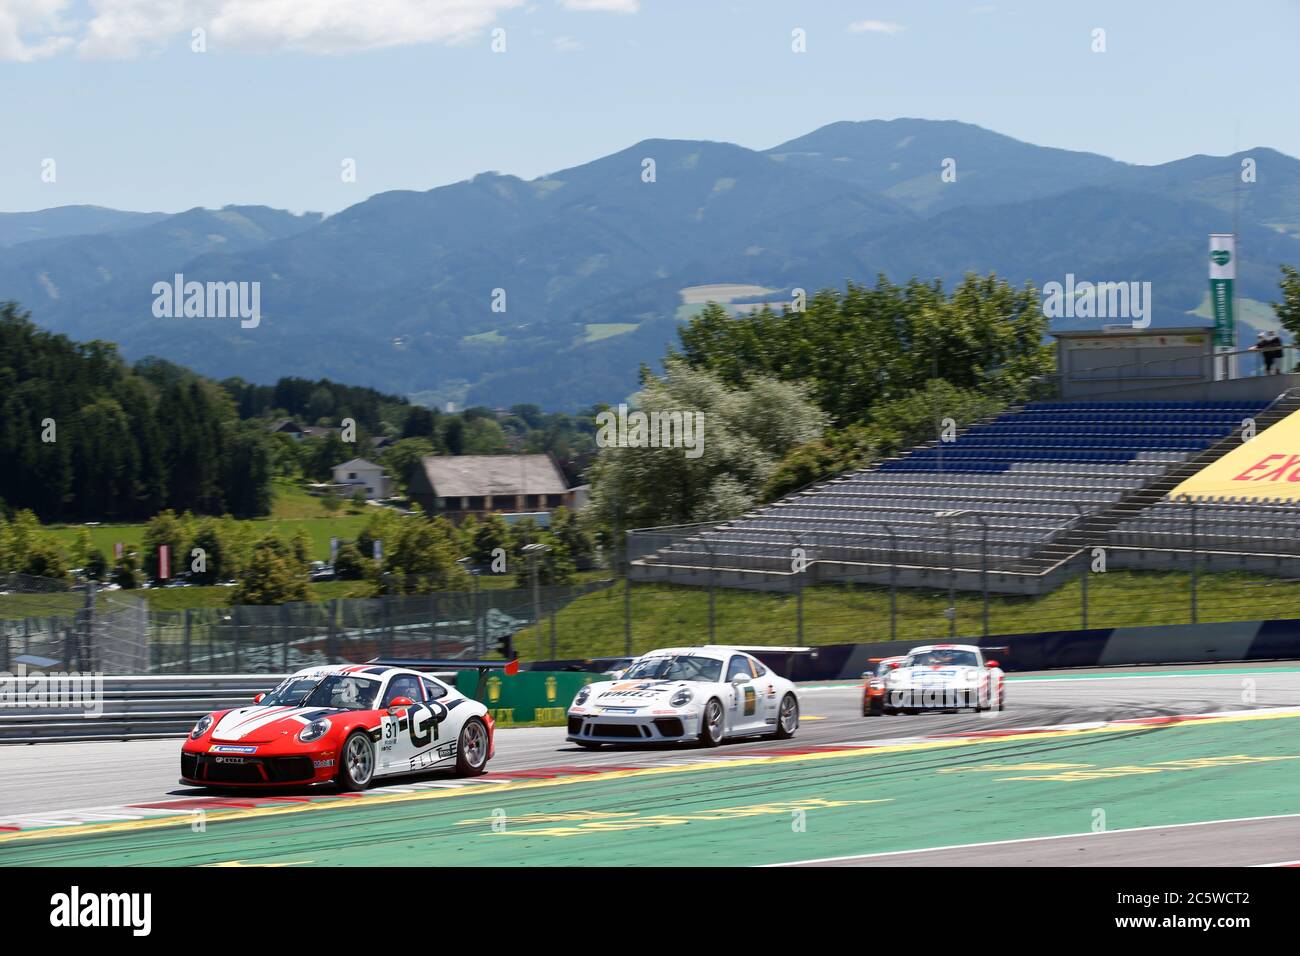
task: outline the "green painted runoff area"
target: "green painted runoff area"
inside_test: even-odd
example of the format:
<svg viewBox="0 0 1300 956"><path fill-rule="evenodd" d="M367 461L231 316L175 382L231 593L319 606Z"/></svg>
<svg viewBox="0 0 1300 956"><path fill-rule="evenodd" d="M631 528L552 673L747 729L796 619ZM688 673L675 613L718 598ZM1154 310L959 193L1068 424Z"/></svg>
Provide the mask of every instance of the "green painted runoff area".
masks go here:
<svg viewBox="0 0 1300 956"><path fill-rule="evenodd" d="M1222 720L982 741L939 748L763 759L750 757L701 769L657 768L652 772L617 772L575 783L542 781L477 787L395 798L384 796L332 801L327 808L211 821L200 833L181 825L83 835L0 839L0 865L285 865L747 865L1118 829L1294 813L1300 802L1300 716Z"/></svg>

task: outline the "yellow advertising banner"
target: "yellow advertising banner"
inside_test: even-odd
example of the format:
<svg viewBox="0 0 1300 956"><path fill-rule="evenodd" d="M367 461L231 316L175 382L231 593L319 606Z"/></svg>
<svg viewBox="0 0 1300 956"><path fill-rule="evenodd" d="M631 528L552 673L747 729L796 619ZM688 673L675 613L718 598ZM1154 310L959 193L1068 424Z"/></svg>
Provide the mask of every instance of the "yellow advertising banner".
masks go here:
<svg viewBox="0 0 1300 956"><path fill-rule="evenodd" d="M1300 500L1300 412L1295 412L1262 432L1183 482L1169 493L1173 499L1184 495L1197 499L1224 497L1282 498Z"/></svg>

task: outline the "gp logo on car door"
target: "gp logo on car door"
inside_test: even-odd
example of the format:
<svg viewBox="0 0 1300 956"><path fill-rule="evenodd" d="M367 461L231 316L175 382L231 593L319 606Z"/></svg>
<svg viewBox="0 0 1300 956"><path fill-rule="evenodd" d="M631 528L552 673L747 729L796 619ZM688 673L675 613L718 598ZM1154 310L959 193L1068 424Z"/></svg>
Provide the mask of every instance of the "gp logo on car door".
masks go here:
<svg viewBox="0 0 1300 956"><path fill-rule="evenodd" d="M438 738L438 726L447 714L446 707L436 702L429 703L414 703L408 710L408 730L411 743L417 748L425 747Z"/></svg>

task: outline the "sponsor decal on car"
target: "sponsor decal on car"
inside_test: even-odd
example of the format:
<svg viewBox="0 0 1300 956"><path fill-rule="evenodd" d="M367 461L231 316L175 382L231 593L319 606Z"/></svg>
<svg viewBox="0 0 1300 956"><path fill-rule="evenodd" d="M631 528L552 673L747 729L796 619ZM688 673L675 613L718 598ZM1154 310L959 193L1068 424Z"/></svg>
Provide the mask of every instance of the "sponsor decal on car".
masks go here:
<svg viewBox="0 0 1300 956"><path fill-rule="evenodd" d="M209 749L209 753L236 754L254 754L257 750L256 746L216 745L212 745Z"/></svg>
<svg viewBox="0 0 1300 956"><path fill-rule="evenodd" d="M332 759L326 759L324 760L317 760L313 761L313 769L323 769L333 767L336 762Z"/></svg>

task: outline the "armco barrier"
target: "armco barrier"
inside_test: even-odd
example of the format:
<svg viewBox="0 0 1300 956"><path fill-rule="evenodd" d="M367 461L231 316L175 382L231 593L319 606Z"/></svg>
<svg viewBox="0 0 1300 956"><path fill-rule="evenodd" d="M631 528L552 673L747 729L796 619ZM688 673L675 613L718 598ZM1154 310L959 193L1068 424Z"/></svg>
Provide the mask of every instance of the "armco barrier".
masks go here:
<svg viewBox="0 0 1300 956"><path fill-rule="evenodd" d="M200 716L215 710L247 705L257 693L270 690L282 679L281 675L259 674L252 675L174 676L112 676L68 678L36 676L0 677L0 743L137 739L180 736L189 731ZM61 702L52 706L33 706L33 700Z"/></svg>
<svg viewBox="0 0 1300 956"><path fill-rule="evenodd" d="M1007 671L1034 671L1067 668L1300 659L1300 619L1043 632L975 638L956 638L950 642L1009 649L1009 653L990 652ZM917 646L945 642L930 640L815 645L807 655L778 655L766 663L774 669L797 681L855 679L868 669L871 659L902 654ZM582 659L531 663L528 670L553 671L581 669L587 664Z"/></svg>

